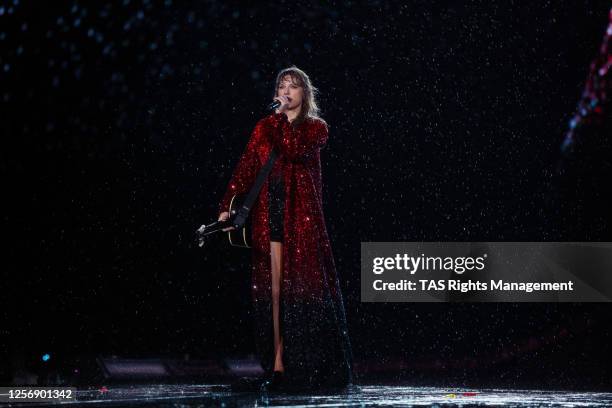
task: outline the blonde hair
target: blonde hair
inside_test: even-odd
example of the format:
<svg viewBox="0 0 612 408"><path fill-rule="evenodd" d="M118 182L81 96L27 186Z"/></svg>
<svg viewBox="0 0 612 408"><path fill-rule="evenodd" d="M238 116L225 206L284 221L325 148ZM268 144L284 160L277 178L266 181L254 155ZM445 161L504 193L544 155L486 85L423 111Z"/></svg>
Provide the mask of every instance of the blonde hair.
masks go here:
<svg viewBox="0 0 612 408"><path fill-rule="evenodd" d="M278 93L278 88L283 78L287 76L291 77L292 81L303 88L304 96L300 113L293 122L294 125L300 123L308 118L315 119L321 119L319 116L320 110L316 101L316 97L318 94L318 89L312 85L309 77L305 72L293 65L280 71L276 77L274 94L273 97L276 97Z"/></svg>

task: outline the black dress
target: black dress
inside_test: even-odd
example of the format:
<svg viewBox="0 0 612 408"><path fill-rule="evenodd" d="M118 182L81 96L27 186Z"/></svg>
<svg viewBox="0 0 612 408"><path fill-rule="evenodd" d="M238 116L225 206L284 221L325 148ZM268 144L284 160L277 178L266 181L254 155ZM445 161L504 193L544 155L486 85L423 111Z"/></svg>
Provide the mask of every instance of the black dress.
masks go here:
<svg viewBox="0 0 612 408"><path fill-rule="evenodd" d="M284 187L281 176L272 174L269 180L269 212L270 234L270 241L283 242L283 223L284 201Z"/></svg>

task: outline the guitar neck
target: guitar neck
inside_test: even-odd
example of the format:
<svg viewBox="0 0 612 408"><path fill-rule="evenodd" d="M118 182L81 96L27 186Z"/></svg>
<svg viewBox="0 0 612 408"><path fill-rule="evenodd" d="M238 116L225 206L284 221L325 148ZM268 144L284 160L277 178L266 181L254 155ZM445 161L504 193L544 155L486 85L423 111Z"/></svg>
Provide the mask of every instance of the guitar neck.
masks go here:
<svg viewBox="0 0 612 408"><path fill-rule="evenodd" d="M210 224L206 226L206 228L202 231L200 235L202 236L206 236L220 231L224 229L225 228L233 226L233 225L230 220L225 220L227 221L217 221Z"/></svg>

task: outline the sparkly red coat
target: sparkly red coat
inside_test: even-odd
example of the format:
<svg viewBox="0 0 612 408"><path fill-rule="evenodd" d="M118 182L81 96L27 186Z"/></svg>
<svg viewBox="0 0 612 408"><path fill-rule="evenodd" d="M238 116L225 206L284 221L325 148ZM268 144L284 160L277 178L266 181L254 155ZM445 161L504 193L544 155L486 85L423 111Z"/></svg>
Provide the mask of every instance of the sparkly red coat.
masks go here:
<svg viewBox="0 0 612 408"><path fill-rule="evenodd" d="M286 113L276 113L261 119L256 125L231 179L220 205L220 211L227 211L232 195L249 191L258 173L267 160L273 147L278 155L270 176L279 175L283 178L285 204L280 302L280 324L283 341L283 359L286 380L308 386L343 385L352 381L352 354L347 331L344 307L332 252L323 216L320 150L328 140L328 126L322 119L308 118L295 126L289 122ZM252 209L252 299L254 303L257 349L263 367L270 374L274 356L271 293L271 271L268 181L266 180Z"/></svg>

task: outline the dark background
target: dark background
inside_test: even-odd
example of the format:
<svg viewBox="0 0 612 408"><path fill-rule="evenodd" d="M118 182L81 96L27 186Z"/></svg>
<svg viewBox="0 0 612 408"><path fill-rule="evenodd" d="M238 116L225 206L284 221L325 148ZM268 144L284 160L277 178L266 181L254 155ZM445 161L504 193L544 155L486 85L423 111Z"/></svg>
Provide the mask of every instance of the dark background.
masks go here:
<svg viewBox="0 0 612 408"><path fill-rule="evenodd" d="M410 382L570 388L610 388L610 306L606 304L360 304L359 291L360 241L610 241L610 213L594 202L605 192L604 185L584 184L578 204L572 181L557 171L566 165L559 148L607 24L609 1L525 2L503 1L442 2L416 1L403 5L384 2L339 2L324 6L285 2L249 7L213 2L127 1L91 4L80 1L48 4L12 0L0 5L1 90L4 259L1 333L7 357L18 355L34 368L46 351L59 366L82 354L140 357L244 355L252 351L249 282L250 253L217 243L205 251L194 246L194 229L217 218L217 206L251 131L272 96L273 81L278 70L294 64L306 71L319 89L322 114L330 126L330 140L322 152L325 216L344 294L354 355L361 367L402 362L408 369L405 376ZM573 165L601 160L594 149L572 157Z"/></svg>

